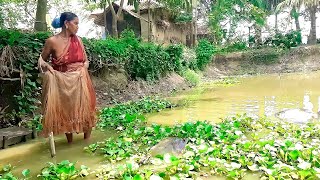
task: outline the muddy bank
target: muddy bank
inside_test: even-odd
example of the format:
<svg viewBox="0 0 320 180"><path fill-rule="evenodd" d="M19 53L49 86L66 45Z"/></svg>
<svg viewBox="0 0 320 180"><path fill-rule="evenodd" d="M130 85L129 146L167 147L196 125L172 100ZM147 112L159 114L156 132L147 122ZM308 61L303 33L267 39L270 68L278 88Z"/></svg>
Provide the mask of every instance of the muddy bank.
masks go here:
<svg viewBox="0 0 320 180"><path fill-rule="evenodd" d="M291 49L290 51L280 52L280 53L274 49L264 49L253 51L239 52L221 55L216 55L213 59L212 63L208 65L204 72L202 72L205 81L209 81L229 76L247 75L266 74L281 73L304 72L308 72L320 70L320 46L303 46ZM119 102L125 102L131 100L136 100L148 95L161 95L166 96L173 92L184 90L188 89L192 87L184 78L177 74L173 73L155 82L147 82L143 80L134 81L129 79L128 76L124 70L118 67L109 67L94 73L92 77L97 93L98 106L101 107L110 105Z"/></svg>
<svg viewBox="0 0 320 180"><path fill-rule="evenodd" d="M204 72L204 76L209 79L214 79L221 76L248 75L262 74L283 73L302 72L315 71L320 69L320 63L319 59L320 52L320 48L317 44L316 46L303 46L296 48L294 48L289 51L279 53L273 49L262 50L254 51L232 53L223 55L216 55L213 59L213 61L207 68Z"/></svg>
<svg viewBox="0 0 320 180"><path fill-rule="evenodd" d="M107 68L99 71L98 73L94 73L92 77L93 84L94 84L97 96L98 107L100 108L106 106L116 103L126 102L127 101L140 99L145 96L155 95L159 95L166 96L174 92L188 89L192 87L185 79L176 73L172 73L165 77L155 82L149 82L142 80L134 81L129 78L124 70L120 68Z"/></svg>

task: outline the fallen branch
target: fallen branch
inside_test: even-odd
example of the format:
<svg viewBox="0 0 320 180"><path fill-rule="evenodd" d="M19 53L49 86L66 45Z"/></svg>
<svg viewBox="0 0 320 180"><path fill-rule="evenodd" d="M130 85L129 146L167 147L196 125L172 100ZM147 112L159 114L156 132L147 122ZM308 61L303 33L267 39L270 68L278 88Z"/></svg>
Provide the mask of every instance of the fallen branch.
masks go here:
<svg viewBox="0 0 320 180"><path fill-rule="evenodd" d="M22 79L18 78L6 78L0 77L0 80L9 81L19 81Z"/></svg>

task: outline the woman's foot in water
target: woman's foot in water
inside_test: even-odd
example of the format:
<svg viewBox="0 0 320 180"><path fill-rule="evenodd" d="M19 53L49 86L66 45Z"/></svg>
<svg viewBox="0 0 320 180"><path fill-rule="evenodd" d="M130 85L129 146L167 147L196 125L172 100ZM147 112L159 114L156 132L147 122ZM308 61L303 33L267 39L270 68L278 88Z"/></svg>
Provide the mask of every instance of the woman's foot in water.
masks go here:
<svg viewBox="0 0 320 180"><path fill-rule="evenodd" d="M88 131L84 133L84 140L88 142L91 136L91 131L93 130L89 129Z"/></svg>
<svg viewBox="0 0 320 180"><path fill-rule="evenodd" d="M71 133L66 133L66 137L69 145L70 144L73 142L73 134Z"/></svg>

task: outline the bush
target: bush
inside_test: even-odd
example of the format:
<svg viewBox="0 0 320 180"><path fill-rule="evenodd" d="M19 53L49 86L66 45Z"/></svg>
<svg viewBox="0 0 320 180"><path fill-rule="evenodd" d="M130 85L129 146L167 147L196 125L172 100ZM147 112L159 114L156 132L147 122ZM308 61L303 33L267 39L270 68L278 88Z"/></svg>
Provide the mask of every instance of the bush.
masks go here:
<svg viewBox="0 0 320 180"><path fill-rule="evenodd" d="M276 63L279 59L280 55L282 55L284 51L282 49L270 48L265 48L261 49L257 49L246 52L243 56L248 58L246 59L256 64L269 64Z"/></svg>
<svg viewBox="0 0 320 180"><path fill-rule="evenodd" d="M183 49L181 45L171 45L166 48L161 47L163 46L156 45L152 43L141 43L137 46L135 46L130 49L129 56L125 66L126 69L131 78L136 79L140 78L151 81L156 80L170 72L180 72L182 69L182 55Z"/></svg>
<svg viewBox="0 0 320 180"><path fill-rule="evenodd" d="M14 90L13 94L16 94L11 98L15 100L14 106L16 111L18 111L18 116L26 114L30 114L34 113L37 108L35 104L39 95L39 90L40 85L37 81L38 75L38 70L37 65L38 59L45 41L51 34L47 32L45 33L22 33L16 30L0 30L0 52L2 60L2 66L0 69L0 75L13 78L20 78L21 74L23 74L23 86Z"/></svg>
<svg viewBox="0 0 320 180"><path fill-rule="evenodd" d="M205 40L201 40L196 48L197 68L201 70L203 70L207 64L211 62L213 54L215 53L215 50L213 46L209 41Z"/></svg>
<svg viewBox="0 0 320 180"><path fill-rule="evenodd" d="M145 43L147 44L142 44L138 46L131 49L129 58L125 66L127 71L131 77L135 79L140 78L147 80L156 80L158 79L169 71L170 61L170 57L161 46L158 46L153 44Z"/></svg>
<svg viewBox="0 0 320 180"><path fill-rule="evenodd" d="M201 76L194 71L189 69L185 70L182 74L182 76L193 86L195 86L199 84L201 79Z"/></svg>
<svg viewBox="0 0 320 180"><path fill-rule="evenodd" d="M239 42L234 42L229 45L226 46L221 49L221 52L226 52L230 53L231 52L242 51L247 50L247 43L243 41L237 41Z"/></svg>
<svg viewBox="0 0 320 180"><path fill-rule="evenodd" d="M169 65L172 67L169 67L171 71L180 72L182 69L182 63L183 49L182 45L171 45L167 47L165 51L169 54L170 60Z"/></svg>
<svg viewBox="0 0 320 180"><path fill-rule="evenodd" d="M283 48L289 49L292 47L296 47L302 43L301 31L292 31L284 35L279 33L277 34L273 37L269 38L265 40L264 45Z"/></svg>
<svg viewBox="0 0 320 180"><path fill-rule="evenodd" d="M103 67L107 64L124 64L127 59L129 55L129 52L131 47L135 47L139 45L139 41L135 36L134 32L131 30L124 30L121 34L119 39L111 38L105 39L107 40L89 39L83 38L83 42L85 46L88 57L90 62L91 68L95 69Z"/></svg>

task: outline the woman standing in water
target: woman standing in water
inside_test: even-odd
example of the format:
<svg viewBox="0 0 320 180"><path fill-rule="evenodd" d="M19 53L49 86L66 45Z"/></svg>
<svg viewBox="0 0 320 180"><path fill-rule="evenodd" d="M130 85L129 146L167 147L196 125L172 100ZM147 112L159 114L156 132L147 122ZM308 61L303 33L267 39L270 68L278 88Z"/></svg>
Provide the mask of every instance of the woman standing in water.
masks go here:
<svg viewBox="0 0 320 180"><path fill-rule="evenodd" d="M91 131L95 124L95 117L96 97L89 74L87 69L89 64L82 41L76 34L78 30L79 19L74 13L68 12L63 12L60 17L53 20L52 25L55 28L62 28L61 32L47 39L42 53L39 59L39 68L43 74L42 85L42 96L43 116L44 118L42 136L48 137L49 133L53 132L54 135L65 133L67 138L68 143L72 143L73 139L73 133L84 133L84 139L90 139ZM45 61L51 60L51 65Z"/></svg>

